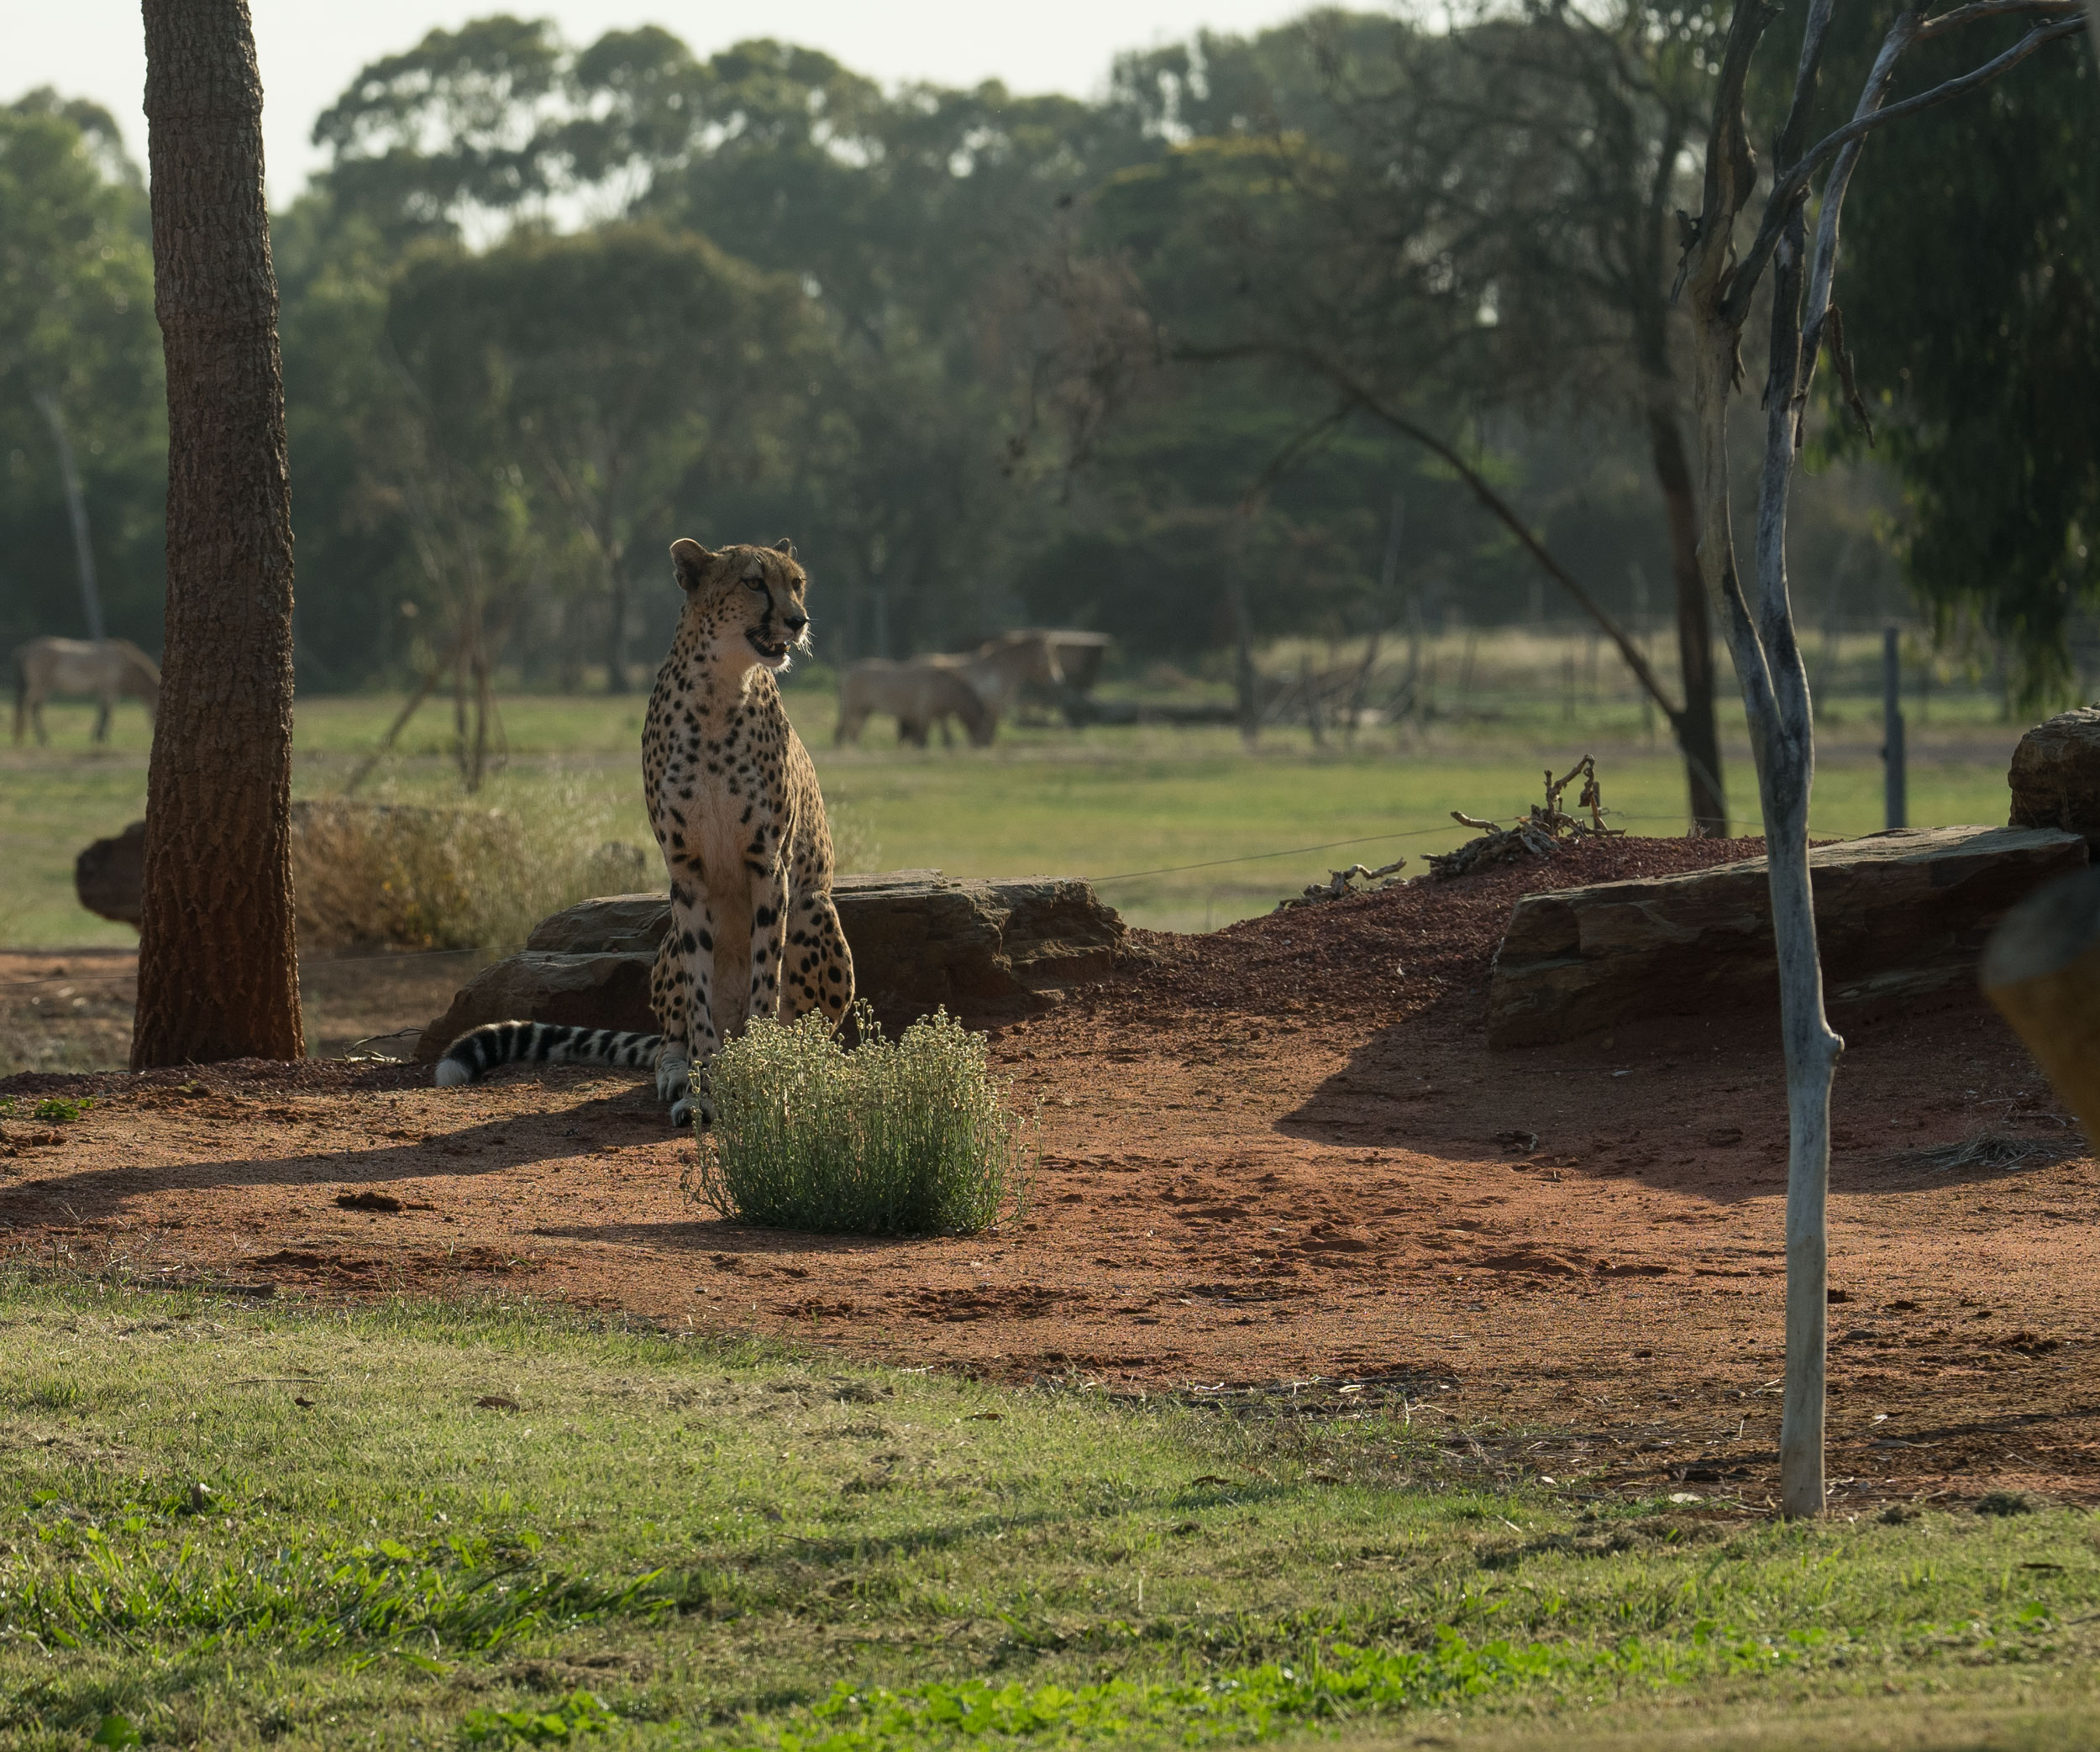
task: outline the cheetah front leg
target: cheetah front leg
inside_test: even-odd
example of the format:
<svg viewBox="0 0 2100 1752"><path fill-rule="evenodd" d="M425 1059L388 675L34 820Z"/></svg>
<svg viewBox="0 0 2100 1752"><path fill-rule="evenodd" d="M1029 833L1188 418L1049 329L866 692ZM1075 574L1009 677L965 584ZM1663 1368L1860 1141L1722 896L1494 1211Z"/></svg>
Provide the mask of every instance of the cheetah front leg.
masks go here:
<svg viewBox="0 0 2100 1752"><path fill-rule="evenodd" d="M852 957L831 893L827 889L797 893L790 913L782 974L782 1020L793 1020L813 1009L822 1009L835 1027L848 1010L855 991Z"/></svg>
<svg viewBox="0 0 2100 1752"><path fill-rule="evenodd" d="M704 886L672 884L672 926L659 955L659 968L667 958L675 965L668 980L683 999L678 1009L682 1025L675 1040L664 1015L665 1042L658 1063L657 1080L659 1098L669 1104L669 1119L675 1125L714 1124L715 1114L706 1070L718 1045L712 1000L714 963L714 922Z"/></svg>
<svg viewBox="0 0 2100 1752"><path fill-rule="evenodd" d="M784 936L788 904L787 875L785 868L777 867L767 875L753 875L748 1016L777 1019L781 1009Z"/></svg>
<svg viewBox="0 0 2100 1752"><path fill-rule="evenodd" d="M650 1003L662 1042L654 1067L659 1099L670 1104L686 1100L690 1087L690 1047L689 1040L690 1009L690 981L677 929L667 930L651 972Z"/></svg>

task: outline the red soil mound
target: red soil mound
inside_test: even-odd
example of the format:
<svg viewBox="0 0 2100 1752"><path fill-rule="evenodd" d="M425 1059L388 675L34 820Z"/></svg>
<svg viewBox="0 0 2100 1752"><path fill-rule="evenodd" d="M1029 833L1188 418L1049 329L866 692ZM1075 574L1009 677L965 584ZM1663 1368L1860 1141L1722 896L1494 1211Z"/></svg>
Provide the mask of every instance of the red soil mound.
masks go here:
<svg viewBox="0 0 2100 1752"><path fill-rule="evenodd" d="M1762 838L1664 839L1617 837L1565 843L1551 858L1495 867L1443 882L1425 878L1366 894L1291 908L1200 936L1133 931L1135 942L1159 957L1127 990L1149 1009L1164 1004L1199 1010L1224 1008L1258 1013L1333 1005L1389 1022L1419 1014L1441 996L1482 989L1513 904L1524 894L1695 870L1763 855Z"/></svg>

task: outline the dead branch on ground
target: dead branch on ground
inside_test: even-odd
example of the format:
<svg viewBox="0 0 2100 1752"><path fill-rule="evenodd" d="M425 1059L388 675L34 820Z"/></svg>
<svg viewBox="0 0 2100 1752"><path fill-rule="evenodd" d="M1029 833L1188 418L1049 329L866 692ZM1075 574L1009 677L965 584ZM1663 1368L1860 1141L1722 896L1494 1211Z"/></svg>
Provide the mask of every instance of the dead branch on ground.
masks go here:
<svg viewBox="0 0 2100 1752"><path fill-rule="evenodd" d="M1565 776L1556 781L1549 768L1545 773L1544 803L1532 805L1526 816L1508 828L1453 810L1452 817L1463 825L1483 830L1480 837L1446 854L1429 856L1431 879L1448 880L1478 869L1526 858L1549 859L1558 847L1588 839L1620 836L1625 831L1608 826L1593 756L1586 755ZM1588 811L1588 820L1563 811L1560 803L1566 789L1579 776L1584 780L1576 808Z"/></svg>

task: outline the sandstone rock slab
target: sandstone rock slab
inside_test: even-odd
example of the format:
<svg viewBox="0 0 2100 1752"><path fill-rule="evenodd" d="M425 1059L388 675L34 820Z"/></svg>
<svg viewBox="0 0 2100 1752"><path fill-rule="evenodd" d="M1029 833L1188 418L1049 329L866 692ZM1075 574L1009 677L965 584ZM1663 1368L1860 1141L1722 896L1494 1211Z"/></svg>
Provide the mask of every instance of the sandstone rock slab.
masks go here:
<svg viewBox="0 0 2100 1752"><path fill-rule="evenodd" d="M886 1028L897 1029L938 1007L979 1025L1045 1007L1066 987L1103 976L1130 952L1122 921L1082 880L1051 878L953 882L932 869L839 878L833 892L855 965L857 987ZM664 894L639 894L588 900L552 915L533 929L525 952L491 966L457 994L450 1009L424 1031L417 1057L433 1061L459 1034L489 1020L527 1019L653 1031L647 985L658 946L669 925L669 901Z"/></svg>
<svg viewBox="0 0 2100 1752"><path fill-rule="evenodd" d="M1517 902L1489 977L1488 1042L1504 1048L1571 1039L1639 1017L1777 1010L1777 984L1765 860L1761 858L1692 873L1526 896ZM2055 874L2085 865L2088 850L2082 836L2054 829L1968 826L1893 832L1833 844L1809 853L1827 1005L1835 1020L1893 1004L1974 989L1976 963L1991 929L2009 908Z"/></svg>
<svg viewBox="0 0 2100 1752"><path fill-rule="evenodd" d="M2086 707L2063 713L2027 732L2015 748L2008 774L2011 793L2010 826L2049 827L2081 834L2090 842L2100 843L2100 707Z"/></svg>

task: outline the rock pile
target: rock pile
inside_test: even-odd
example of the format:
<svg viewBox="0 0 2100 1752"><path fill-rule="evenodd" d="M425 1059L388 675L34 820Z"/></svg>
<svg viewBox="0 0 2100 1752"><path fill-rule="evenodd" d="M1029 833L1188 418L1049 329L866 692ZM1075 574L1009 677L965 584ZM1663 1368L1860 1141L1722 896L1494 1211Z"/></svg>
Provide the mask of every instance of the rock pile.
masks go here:
<svg viewBox="0 0 2100 1752"><path fill-rule="evenodd" d="M952 882L935 869L840 878L833 891L855 964L857 986L885 1028L899 1028L939 1007L978 1026L1049 1006L1068 987L1104 977L1117 965L1145 958L1127 942L1122 921L1081 880L1046 878ZM670 917L667 896L643 893L589 900L551 916L532 932L525 952L489 967L457 994L449 1012L424 1031L417 1056L433 1061L458 1035L487 1021L522 1019L647 1031L655 1028L647 998L651 967Z"/></svg>

